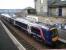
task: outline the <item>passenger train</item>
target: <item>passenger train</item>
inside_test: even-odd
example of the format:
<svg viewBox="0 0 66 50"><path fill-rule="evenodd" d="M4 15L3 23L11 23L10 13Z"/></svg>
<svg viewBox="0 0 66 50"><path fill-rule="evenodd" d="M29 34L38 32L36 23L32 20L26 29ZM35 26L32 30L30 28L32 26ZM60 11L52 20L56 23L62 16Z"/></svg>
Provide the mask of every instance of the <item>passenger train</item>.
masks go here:
<svg viewBox="0 0 66 50"><path fill-rule="evenodd" d="M57 42L59 37L58 33L57 28L51 25L40 22L32 22L28 20L25 18L13 18L7 15L2 14L3 17L1 17L5 19L3 20L6 20L14 25L18 26L19 27L20 27L28 32L28 34L32 35L35 39L38 39L44 41L44 43L49 44L47 45L51 45L55 43L56 43L56 40Z"/></svg>

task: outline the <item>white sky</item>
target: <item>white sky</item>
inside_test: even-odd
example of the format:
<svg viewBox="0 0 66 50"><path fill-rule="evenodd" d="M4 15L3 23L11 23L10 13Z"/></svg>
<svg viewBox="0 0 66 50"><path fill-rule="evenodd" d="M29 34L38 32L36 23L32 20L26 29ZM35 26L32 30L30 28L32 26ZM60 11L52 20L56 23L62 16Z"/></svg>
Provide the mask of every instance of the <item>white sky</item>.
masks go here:
<svg viewBox="0 0 66 50"><path fill-rule="evenodd" d="M29 6L34 8L34 0L0 0L0 9L23 9L27 7L29 7Z"/></svg>

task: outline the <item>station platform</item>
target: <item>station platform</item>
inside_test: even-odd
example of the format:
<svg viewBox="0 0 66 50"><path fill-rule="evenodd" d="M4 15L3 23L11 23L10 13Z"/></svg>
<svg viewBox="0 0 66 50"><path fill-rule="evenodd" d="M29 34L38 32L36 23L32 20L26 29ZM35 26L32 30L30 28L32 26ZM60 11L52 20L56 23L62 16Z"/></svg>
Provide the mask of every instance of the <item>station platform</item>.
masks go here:
<svg viewBox="0 0 66 50"><path fill-rule="evenodd" d="M1 23L0 21L0 50L19 50L16 46L12 41L11 39L6 32Z"/></svg>

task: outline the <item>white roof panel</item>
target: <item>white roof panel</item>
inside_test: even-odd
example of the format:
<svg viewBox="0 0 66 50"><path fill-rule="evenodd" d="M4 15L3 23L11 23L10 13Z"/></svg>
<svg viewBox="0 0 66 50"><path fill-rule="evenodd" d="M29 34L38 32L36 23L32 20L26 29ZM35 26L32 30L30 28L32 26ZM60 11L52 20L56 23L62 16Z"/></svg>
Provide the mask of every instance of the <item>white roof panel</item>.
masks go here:
<svg viewBox="0 0 66 50"><path fill-rule="evenodd" d="M10 18L12 17L8 14L0 14L2 15Z"/></svg>
<svg viewBox="0 0 66 50"><path fill-rule="evenodd" d="M14 20L21 22L28 24L31 23L27 20L22 18L17 18Z"/></svg>

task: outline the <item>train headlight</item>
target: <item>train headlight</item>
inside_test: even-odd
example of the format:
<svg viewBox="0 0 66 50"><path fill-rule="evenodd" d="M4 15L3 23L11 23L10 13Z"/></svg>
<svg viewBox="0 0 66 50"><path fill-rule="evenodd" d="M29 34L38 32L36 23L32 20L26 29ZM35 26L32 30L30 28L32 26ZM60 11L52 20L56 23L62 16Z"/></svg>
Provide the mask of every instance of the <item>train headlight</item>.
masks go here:
<svg viewBox="0 0 66 50"><path fill-rule="evenodd" d="M53 42L57 41L59 37L57 36L53 38L52 39Z"/></svg>
<svg viewBox="0 0 66 50"><path fill-rule="evenodd" d="M57 41L59 37L58 34L58 30L56 28L52 28L54 29L51 29L52 37L52 41Z"/></svg>

